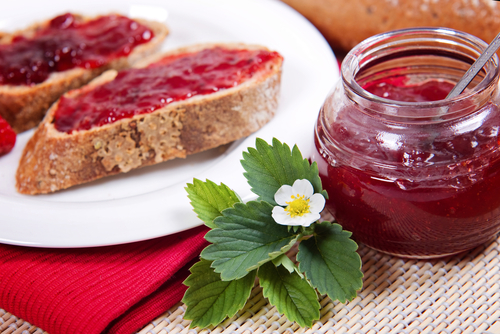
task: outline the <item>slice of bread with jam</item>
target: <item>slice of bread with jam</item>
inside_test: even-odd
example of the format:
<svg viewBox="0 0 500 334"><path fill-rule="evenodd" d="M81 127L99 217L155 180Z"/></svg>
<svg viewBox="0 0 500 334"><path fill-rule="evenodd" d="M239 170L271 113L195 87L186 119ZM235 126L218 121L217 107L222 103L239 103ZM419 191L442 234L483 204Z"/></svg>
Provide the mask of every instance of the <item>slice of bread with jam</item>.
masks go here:
<svg viewBox="0 0 500 334"><path fill-rule="evenodd" d="M67 13L17 32L0 35L0 114L12 127L17 133L33 128L39 124L49 107L65 92L82 86L108 69L125 69L142 58L158 51L168 33L168 28L162 23L144 20L132 19L116 14L88 17Z"/></svg>
<svg viewBox="0 0 500 334"><path fill-rule="evenodd" d="M273 117L278 105L283 57L278 53L261 46L233 43L194 45L151 57L129 69L117 72L113 70L107 71L84 87L66 93L50 109L25 148L16 174L17 190L24 194L37 194L48 193L123 172L175 158L180 158L225 144L249 135L259 129Z"/></svg>

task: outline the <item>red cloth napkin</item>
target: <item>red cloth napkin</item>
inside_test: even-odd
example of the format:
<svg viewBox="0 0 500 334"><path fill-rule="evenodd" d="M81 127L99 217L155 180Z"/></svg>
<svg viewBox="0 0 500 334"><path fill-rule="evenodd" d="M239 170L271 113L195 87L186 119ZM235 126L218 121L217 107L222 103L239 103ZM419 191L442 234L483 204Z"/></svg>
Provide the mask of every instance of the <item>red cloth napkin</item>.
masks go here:
<svg viewBox="0 0 500 334"><path fill-rule="evenodd" d="M128 334L136 331L180 301L186 289L182 283L189 273L188 268L197 261L199 253L207 244L203 237L208 230L204 225L196 228L165 237L122 245L76 249L50 249L21 247L8 245L0 245L0 307L30 323L39 327L51 334L94 334L105 333Z"/></svg>

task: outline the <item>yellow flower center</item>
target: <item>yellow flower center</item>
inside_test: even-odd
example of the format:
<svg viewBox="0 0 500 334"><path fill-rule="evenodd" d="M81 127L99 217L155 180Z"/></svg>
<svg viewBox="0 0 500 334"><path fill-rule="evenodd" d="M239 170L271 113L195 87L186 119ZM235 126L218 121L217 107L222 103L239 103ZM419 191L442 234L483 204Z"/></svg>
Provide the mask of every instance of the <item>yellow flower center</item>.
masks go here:
<svg viewBox="0 0 500 334"><path fill-rule="evenodd" d="M292 199L290 202L286 202L288 205L285 209L286 212L288 212L289 216L293 218L297 216L302 216L305 214L310 213L310 210L309 199L304 199L305 195L300 195L298 194L295 196L292 195Z"/></svg>

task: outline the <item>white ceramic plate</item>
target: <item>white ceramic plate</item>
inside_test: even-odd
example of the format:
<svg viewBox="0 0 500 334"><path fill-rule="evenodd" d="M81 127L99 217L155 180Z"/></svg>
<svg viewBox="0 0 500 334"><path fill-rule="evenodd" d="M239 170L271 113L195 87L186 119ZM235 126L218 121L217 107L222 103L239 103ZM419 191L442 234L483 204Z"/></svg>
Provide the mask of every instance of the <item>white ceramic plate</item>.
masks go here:
<svg viewBox="0 0 500 334"><path fill-rule="evenodd" d="M0 30L14 30L68 11L92 15L114 11L134 17L143 17L164 21L172 31L163 45L165 50L200 42L241 42L261 44L281 53L284 57L281 98L279 109L273 120L253 135L225 147L133 171L129 173L110 177L49 195L27 196L16 193L14 175L21 152L32 131L21 134L12 152L0 158L0 243L42 247L79 247L108 245L142 240L175 233L201 224L193 212L183 187L195 177L202 180L209 179L217 183L223 182L237 192L244 200L252 197L240 163L243 151L254 145L256 136L269 141L274 137L292 146L296 143L306 157L312 144L313 126L322 102L338 77L338 69L335 57L324 39L312 25L296 12L277 0L89 0L81 1L59 0L17 0L2 4L0 15Z"/></svg>

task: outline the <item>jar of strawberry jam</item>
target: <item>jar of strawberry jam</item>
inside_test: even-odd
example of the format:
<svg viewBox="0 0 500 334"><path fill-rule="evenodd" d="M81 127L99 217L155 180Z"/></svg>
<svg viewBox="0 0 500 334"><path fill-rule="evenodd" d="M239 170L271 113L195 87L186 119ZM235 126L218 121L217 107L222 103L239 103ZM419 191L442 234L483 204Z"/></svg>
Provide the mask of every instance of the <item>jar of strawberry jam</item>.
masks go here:
<svg viewBox="0 0 500 334"><path fill-rule="evenodd" d="M432 28L419 28L396 31L372 37L355 47L345 58L341 67L341 78L329 95L321 108L315 130L315 148L310 159L317 162L324 187L328 193L327 208L344 229L351 231L356 240L383 252L406 257L429 258L453 254L467 250L491 240L500 230L500 116L498 84L499 72L497 55L493 57L460 96L449 100L445 97L488 44L475 37L455 30Z"/></svg>

